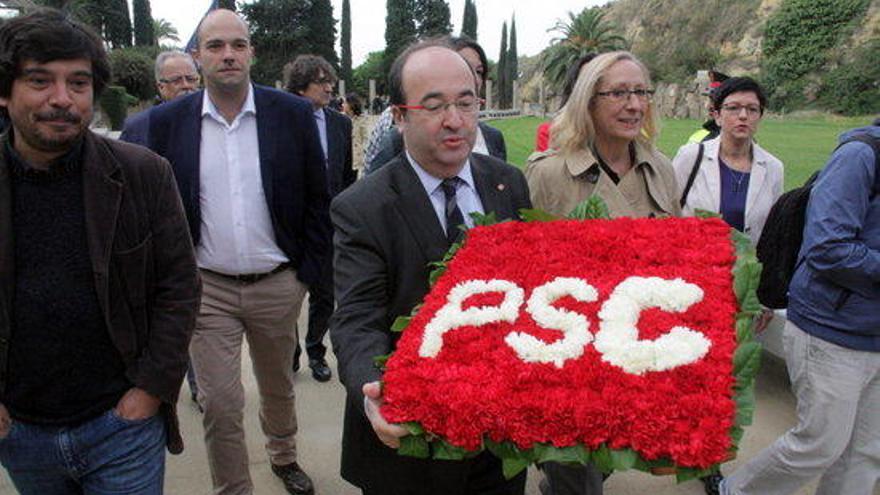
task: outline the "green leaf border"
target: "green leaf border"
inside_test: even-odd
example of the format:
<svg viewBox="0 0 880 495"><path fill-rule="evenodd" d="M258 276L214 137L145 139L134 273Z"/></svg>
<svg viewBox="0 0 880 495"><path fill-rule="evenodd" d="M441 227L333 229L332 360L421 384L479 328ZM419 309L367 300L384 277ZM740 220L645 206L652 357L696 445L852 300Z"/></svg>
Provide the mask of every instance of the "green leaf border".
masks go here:
<svg viewBox="0 0 880 495"><path fill-rule="evenodd" d="M484 437L482 447L474 451L468 451L426 431L416 421L404 424L411 434L402 438L398 454L416 457L443 460L461 460L472 457L486 449L501 459L504 476L510 479L533 463L556 462L571 464L591 464L604 473L634 469L647 472L674 470L678 483L706 476L717 471L720 463L705 469L677 466L668 458L648 460L632 449L613 449L604 443L592 451L583 445L561 447L540 443L529 449L520 449L510 441L496 442ZM733 399L735 403L735 420L730 432L732 441L730 456L735 457L746 426L751 425L755 407L754 384L759 367L762 347L754 338L753 328L755 316L762 310L756 295L761 269L749 237L731 227L731 241L734 245L737 258L732 271L733 283L738 305L735 321L737 345L733 360L735 382ZM596 196L592 196L574 209L567 219L594 219L611 218L606 204ZM461 241L451 246L441 261L431 263L430 283L432 287L445 272L450 261L466 240L466 234ZM519 212L524 221L554 221L562 218L537 209L524 209ZM493 212L488 215L472 213L475 226L487 226L499 223ZM394 332L403 332L421 306L414 308L411 316L401 316L391 325ZM697 209L696 216L700 218L721 217L715 213ZM390 354L374 358L378 367L383 368Z"/></svg>

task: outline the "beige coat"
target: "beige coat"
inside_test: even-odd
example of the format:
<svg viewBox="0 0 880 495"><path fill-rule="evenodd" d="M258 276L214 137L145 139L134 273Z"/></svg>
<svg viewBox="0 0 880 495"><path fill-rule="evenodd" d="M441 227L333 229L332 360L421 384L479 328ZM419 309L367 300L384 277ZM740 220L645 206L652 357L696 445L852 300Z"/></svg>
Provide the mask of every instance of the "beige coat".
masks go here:
<svg viewBox="0 0 880 495"><path fill-rule="evenodd" d="M636 143L636 166L616 184L604 173L590 150L584 149L567 155L553 149L531 154L525 172L530 190L533 207L560 216L568 215L578 204L595 194L605 201L612 217L679 216L681 212L678 203L679 190L673 169L668 159L658 151L652 151Z"/></svg>

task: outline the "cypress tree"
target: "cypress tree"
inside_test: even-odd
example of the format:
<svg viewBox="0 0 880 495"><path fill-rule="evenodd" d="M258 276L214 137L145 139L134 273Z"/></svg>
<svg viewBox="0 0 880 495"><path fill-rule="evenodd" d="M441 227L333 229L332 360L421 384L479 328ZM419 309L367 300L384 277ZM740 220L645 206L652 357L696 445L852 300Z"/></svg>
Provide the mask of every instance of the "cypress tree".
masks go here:
<svg viewBox="0 0 880 495"><path fill-rule="evenodd" d="M306 25L308 32L307 36L308 44L306 51L321 56L335 68L338 69L339 63L338 57L335 50L336 32L336 21L333 16L333 8L330 0L312 0L311 5L308 10Z"/></svg>
<svg viewBox="0 0 880 495"><path fill-rule="evenodd" d="M346 81L348 87L352 87L352 67L351 44L351 29L350 4L350 0L343 0L341 18L341 57L340 78Z"/></svg>
<svg viewBox="0 0 880 495"><path fill-rule="evenodd" d="M250 22L251 42L257 55L251 73L254 80L261 84L272 85L282 78L282 67L299 54L308 53L312 50L312 41L309 37L309 18L312 6L310 0L263 0L255 2L243 3L241 13Z"/></svg>
<svg viewBox="0 0 880 495"><path fill-rule="evenodd" d="M218 8L228 9L229 10L236 11L236 4L235 0L218 0Z"/></svg>
<svg viewBox="0 0 880 495"><path fill-rule="evenodd" d="M416 28L413 16L413 5L412 0L387 0L386 5L386 25L385 36L386 46L382 65L384 74L390 73L390 69L394 60L406 46L412 42L416 37Z"/></svg>
<svg viewBox="0 0 880 495"><path fill-rule="evenodd" d="M465 3L464 10L461 33L463 36L467 36L475 41L477 40L477 16L476 7L474 1L476 0L466 0Z"/></svg>
<svg viewBox="0 0 880 495"><path fill-rule="evenodd" d="M510 38L508 52L506 58L507 80L507 96L506 101L512 105L514 104L513 97L513 82L518 79L518 60L516 34L515 16L513 16L511 21Z"/></svg>
<svg viewBox="0 0 880 495"><path fill-rule="evenodd" d="M452 29L450 18L450 12L449 7L445 0L415 0L415 8L416 18L418 25L417 33L419 38L425 38L450 34Z"/></svg>
<svg viewBox="0 0 880 495"><path fill-rule="evenodd" d="M107 40L113 48L130 47L132 44L132 28L128 8L128 4L126 0L110 0L105 4L104 13L104 18L105 36Z"/></svg>
<svg viewBox="0 0 880 495"><path fill-rule="evenodd" d="M505 20L502 28L501 45L498 63L496 67L496 90L498 105L502 109L507 108L508 104L506 98L506 91L508 75L507 46L507 25Z"/></svg>
<svg viewBox="0 0 880 495"><path fill-rule="evenodd" d="M136 46L151 46L154 44L153 35L153 20L151 14L150 0L133 0L134 26L134 38Z"/></svg>

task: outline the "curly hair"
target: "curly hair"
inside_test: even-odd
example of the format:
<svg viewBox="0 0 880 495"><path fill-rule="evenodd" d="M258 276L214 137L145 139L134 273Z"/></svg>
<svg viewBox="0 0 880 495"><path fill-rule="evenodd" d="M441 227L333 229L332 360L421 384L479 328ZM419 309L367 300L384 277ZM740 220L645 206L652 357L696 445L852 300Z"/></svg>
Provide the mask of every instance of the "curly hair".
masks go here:
<svg viewBox="0 0 880 495"><path fill-rule="evenodd" d="M331 64L322 57L315 55L306 54L297 56L293 61L285 65L283 71L284 86L286 91L297 94L304 92L311 83L316 82L320 79L322 73L335 82L337 79L336 73Z"/></svg>

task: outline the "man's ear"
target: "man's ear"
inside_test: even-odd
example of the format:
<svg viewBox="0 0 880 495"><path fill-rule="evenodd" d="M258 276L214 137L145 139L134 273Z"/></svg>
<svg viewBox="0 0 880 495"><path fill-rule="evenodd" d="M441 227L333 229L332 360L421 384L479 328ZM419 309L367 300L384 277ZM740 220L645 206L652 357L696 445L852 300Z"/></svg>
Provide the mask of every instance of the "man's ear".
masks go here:
<svg viewBox="0 0 880 495"><path fill-rule="evenodd" d="M396 106L392 106L392 115L395 126L396 125L399 127L404 124L405 120L405 111Z"/></svg>

